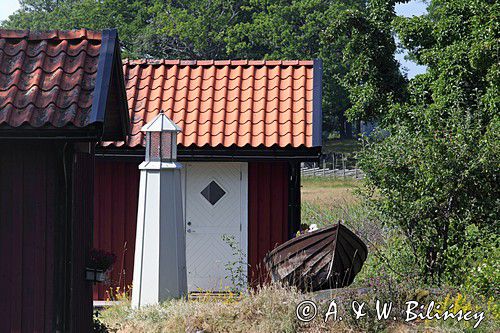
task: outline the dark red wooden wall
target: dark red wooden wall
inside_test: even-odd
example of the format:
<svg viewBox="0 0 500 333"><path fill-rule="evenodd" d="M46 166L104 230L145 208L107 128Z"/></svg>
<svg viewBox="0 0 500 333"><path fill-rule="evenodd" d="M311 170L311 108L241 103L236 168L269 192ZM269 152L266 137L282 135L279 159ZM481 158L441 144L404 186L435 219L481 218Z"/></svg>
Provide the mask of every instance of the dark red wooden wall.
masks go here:
<svg viewBox="0 0 500 333"><path fill-rule="evenodd" d="M110 281L94 286L93 296L94 300L106 300L109 296L110 287L114 290L119 286L122 291L132 285L137 212L137 207L139 180L139 172L138 167L139 163L133 162L114 161L97 159L95 167L94 196L94 248L112 252L117 256L117 260L110 275Z"/></svg>
<svg viewBox="0 0 500 333"><path fill-rule="evenodd" d="M58 194L61 184L59 171L62 163L57 150L48 146L11 144L1 143L0 148L0 312L0 332L51 332L54 328L54 262L55 224L60 215L57 207L62 203Z"/></svg>
<svg viewBox="0 0 500 333"><path fill-rule="evenodd" d="M93 192L93 155L89 153L73 153L73 146L58 142L33 143L0 143L0 332L90 332L92 323L92 303L91 284L85 280L85 268L86 260L91 243Z"/></svg>
<svg viewBox="0 0 500 333"><path fill-rule="evenodd" d="M115 253L117 257L117 261L110 275L110 280L106 283L95 286L93 295L95 300L106 300L110 295L106 292L120 286L121 290L132 285L139 179L138 162L126 162L122 160L96 159L94 202L94 247ZM288 182L289 170L287 162L268 161L264 162L249 162L248 169L249 194L248 230L249 234L248 247L249 262L250 268L249 277L252 284L264 281L266 276L262 263L265 254L279 244L288 239Z"/></svg>
<svg viewBox="0 0 500 333"><path fill-rule="evenodd" d="M250 264L249 277L251 285L255 285L267 281L267 276L266 271L263 266L262 260L267 253L275 247L288 239L288 163L284 162L250 162L248 166L248 186L249 192L248 231L249 239L248 246L249 266Z"/></svg>

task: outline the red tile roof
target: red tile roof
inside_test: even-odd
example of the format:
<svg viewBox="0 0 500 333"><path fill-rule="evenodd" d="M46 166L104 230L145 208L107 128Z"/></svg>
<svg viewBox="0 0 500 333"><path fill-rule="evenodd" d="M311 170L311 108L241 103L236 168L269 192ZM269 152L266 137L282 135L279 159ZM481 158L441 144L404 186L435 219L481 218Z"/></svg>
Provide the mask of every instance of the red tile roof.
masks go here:
<svg viewBox="0 0 500 333"><path fill-rule="evenodd" d="M203 147L229 146L272 147L311 147L321 145L316 138L321 135L321 104L316 101L321 99L321 75L317 74L314 61L298 61L200 60L196 61L176 60L124 60L124 69L131 124L131 132L125 144L130 147L144 145L144 136L140 130L142 126L150 121L162 110L182 129L177 142L186 147L192 146ZM104 144L107 145L124 146L123 142Z"/></svg>
<svg viewBox="0 0 500 333"><path fill-rule="evenodd" d="M16 127L26 123L34 127L39 127L49 124L56 127L60 127L70 124L80 127L87 125L92 104L93 90L97 73L97 67L101 42L101 33L85 30L40 32L0 30L0 123Z"/></svg>
<svg viewBox="0 0 500 333"><path fill-rule="evenodd" d="M61 128L67 126L81 128L96 122L104 123L104 111L111 108L106 105L110 81L123 81L120 69L121 65L115 30L105 30L101 32L86 30L60 31L56 30L43 32L24 30L0 30L0 128L7 128ZM113 119L115 132L120 132L115 120L120 117L128 121L125 102L119 103L123 108L115 105L112 111L117 113L105 119ZM113 66L117 67L118 79L111 80ZM118 140L124 135L110 135ZM117 116L122 111L124 116Z"/></svg>

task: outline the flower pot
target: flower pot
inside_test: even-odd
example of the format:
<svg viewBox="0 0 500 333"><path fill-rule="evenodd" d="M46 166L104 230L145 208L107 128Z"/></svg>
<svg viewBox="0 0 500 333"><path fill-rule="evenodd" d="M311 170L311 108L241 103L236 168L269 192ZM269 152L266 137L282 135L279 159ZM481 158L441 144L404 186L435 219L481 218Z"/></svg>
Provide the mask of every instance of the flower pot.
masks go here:
<svg viewBox="0 0 500 333"><path fill-rule="evenodd" d="M95 283L100 282L104 282L106 278L106 273L102 270L95 269L91 268L86 268L86 279L87 281L91 281Z"/></svg>

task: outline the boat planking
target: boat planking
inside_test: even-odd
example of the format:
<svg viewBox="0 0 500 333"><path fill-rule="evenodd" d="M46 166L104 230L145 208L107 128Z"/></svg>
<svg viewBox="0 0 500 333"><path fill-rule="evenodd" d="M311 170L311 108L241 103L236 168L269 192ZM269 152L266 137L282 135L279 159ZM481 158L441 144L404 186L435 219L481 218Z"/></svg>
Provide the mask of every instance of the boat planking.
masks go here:
<svg viewBox="0 0 500 333"><path fill-rule="evenodd" d="M273 281L297 287L303 291L315 291L349 286L361 269L368 255L368 249L362 240L344 225L339 223L300 235L280 245L267 254L264 261Z"/></svg>

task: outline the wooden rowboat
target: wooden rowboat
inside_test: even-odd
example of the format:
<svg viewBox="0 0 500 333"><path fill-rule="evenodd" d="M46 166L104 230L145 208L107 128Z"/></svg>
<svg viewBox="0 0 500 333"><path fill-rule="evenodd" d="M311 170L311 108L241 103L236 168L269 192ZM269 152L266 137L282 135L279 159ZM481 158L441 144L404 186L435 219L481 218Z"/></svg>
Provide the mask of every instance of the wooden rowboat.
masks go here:
<svg viewBox="0 0 500 333"><path fill-rule="evenodd" d="M266 255L264 261L273 281L295 286L304 291L314 291L345 287L352 283L356 274L360 271L368 253L367 247L359 237L339 222L338 224L327 227L298 236L280 245Z"/></svg>

